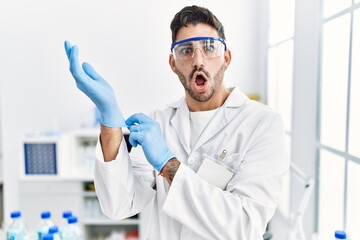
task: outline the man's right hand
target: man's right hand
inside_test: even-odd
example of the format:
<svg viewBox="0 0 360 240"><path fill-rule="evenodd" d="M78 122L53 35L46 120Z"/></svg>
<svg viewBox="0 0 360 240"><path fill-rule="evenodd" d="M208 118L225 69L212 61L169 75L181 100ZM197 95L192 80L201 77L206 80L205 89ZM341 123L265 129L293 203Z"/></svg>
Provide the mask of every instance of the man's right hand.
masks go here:
<svg viewBox="0 0 360 240"><path fill-rule="evenodd" d="M80 68L78 59L78 55L79 51L76 45L73 46L67 41L64 42L66 53L70 63L70 71L76 82L78 88L90 98L96 106L100 112L101 118L101 124L108 127L115 128L120 128L126 126L125 121L116 101L115 93L109 83L100 76L93 68L89 63L84 62Z"/></svg>

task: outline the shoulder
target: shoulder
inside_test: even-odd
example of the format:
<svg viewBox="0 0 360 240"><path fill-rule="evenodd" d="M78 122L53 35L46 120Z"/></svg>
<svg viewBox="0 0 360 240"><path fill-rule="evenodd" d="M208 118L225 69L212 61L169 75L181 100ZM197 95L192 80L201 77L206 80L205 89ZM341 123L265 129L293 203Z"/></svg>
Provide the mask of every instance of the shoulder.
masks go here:
<svg viewBox="0 0 360 240"><path fill-rule="evenodd" d="M149 113L149 116L153 119L157 121L162 121L171 119L179 109L184 107L186 104L185 99L186 98L182 97L181 98L174 102L167 104L165 107L157 109Z"/></svg>
<svg viewBox="0 0 360 240"><path fill-rule="evenodd" d="M259 123L266 119L282 118L278 113L268 106L258 101L253 100L249 99L246 95L237 88L234 88L231 93L228 100L225 104L227 108L231 108L238 112L238 117L243 118L250 119L254 123L258 122Z"/></svg>
<svg viewBox="0 0 360 240"><path fill-rule="evenodd" d="M247 107L248 109L245 110L249 116L249 120L253 122L253 125L259 132L275 130L277 131L284 132L284 126L282 118L279 113L273 110L273 109L266 105L262 103L252 100L251 99Z"/></svg>

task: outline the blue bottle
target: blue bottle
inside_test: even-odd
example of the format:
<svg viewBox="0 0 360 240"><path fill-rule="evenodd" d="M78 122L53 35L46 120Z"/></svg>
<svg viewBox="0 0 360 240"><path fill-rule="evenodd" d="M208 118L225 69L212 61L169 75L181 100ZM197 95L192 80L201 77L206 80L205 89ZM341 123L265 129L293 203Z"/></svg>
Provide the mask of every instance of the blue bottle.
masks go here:
<svg viewBox="0 0 360 240"><path fill-rule="evenodd" d="M67 223L67 218L71 216L72 216L72 212L70 211L64 211L62 217L63 215L63 217L66 221Z"/></svg>
<svg viewBox="0 0 360 240"><path fill-rule="evenodd" d="M49 232L47 232L53 236L53 240L61 240L61 237L60 236L58 227L56 226L57 225L53 226L49 228Z"/></svg>
<svg viewBox="0 0 360 240"><path fill-rule="evenodd" d="M11 217L12 221L7 231L6 238L8 240L23 240L26 234L26 232L25 225L21 217L21 212L19 211L13 211L15 212L11 212Z"/></svg>
<svg viewBox="0 0 360 240"><path fill-rule="evenodd" d="M38 240L43 240L43 236L47 234L50 228L50 227L54 226L53 222L51 220L51 213L48 211L43 211L41 214L41 220L38 226L37 230L38 236Z"/></svg>
<svg viewBox="0 0 360 240"><path fill-rule="evenodd" d="M345 231L335 231L335 232L334 236L335 234L335 239L338 240L346 240L346 236L347 238L346 233Z"/></svg>
<svg viewBox="0 0 360 240"><path fill-rule="evenodd" d="M44 234L42 240L54 240L54 238L52 234Z"/></svg>
<svg viewBox="0 0 360 240"><path fill-rule="evenodd" d="M72 216L72 212L70 211L64 211L62 215L63 219L61 224L60 225L59 230L59 234L62 240L62 233L64 229L68 224L68 218Z"/></svg>
<svg viewBox="0 0 360 240"><path fill-rule="evenodd" d="M68 225L64 229L62 233L62 240L84 240L84 236L82 231L79 225L78 226L78 221L77 217L73 216L72 216L68 218Z"/></svg>

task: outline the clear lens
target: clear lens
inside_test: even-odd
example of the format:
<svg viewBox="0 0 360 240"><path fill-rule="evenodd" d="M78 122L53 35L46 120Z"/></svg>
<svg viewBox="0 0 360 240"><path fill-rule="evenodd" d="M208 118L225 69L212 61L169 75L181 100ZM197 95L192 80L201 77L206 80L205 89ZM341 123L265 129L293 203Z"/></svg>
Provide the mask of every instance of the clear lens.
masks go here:
<svg viewBox="0 0 360 240"><path fill-rule="evenodd" d="M202 55L204 59L209 59L217 57L223 56L225 48L225 47L224 43L219 40L221 39L207 38L209 39L205 39L195 40L189 39L188 41L184 40L178 42L173 44L173 48L172 51L175 58L175 59L180 60L189 60L193 58L196 51L197 50L199 50Z"/></svg>

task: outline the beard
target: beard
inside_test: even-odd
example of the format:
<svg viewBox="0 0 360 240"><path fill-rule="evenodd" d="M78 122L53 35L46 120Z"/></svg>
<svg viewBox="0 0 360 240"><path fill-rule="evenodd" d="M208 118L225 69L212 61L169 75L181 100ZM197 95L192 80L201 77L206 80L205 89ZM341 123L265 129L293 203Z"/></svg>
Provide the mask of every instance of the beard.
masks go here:
<svg viewBox="0 0 360 240"><path fill-rule="evenodd" d="M175 68L175 73L176 73L186 92L195 100L199 102L206 102L212 98L222 84L223 82L224 73L226 68L225 64L222 64L220 68L216 73L213 78L210 75L210 73L201 67L199 68L195 67L191 73L189 75L188 80L185 76L178 68ZM190 84L191 80L193 76L196 72L200 72L204 73L207 78L207 81L212 81L213 85L205 92L203 92L199 93L192 90Z"/></svg>

